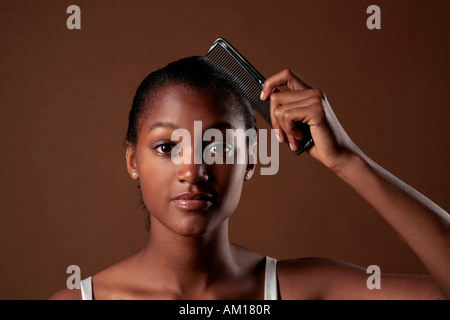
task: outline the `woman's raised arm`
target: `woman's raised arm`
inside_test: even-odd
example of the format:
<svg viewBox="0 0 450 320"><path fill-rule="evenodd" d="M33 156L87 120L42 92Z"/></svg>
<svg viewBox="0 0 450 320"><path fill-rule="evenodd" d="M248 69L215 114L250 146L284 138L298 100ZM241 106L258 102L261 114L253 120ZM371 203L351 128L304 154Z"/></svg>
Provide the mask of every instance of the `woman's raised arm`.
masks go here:
<svg viewBox="0 0 450 320"><path fill-rule="evenodd" d="M315 145L307 151L310 155L325 165L363 197L396 231L419 257L440 289L443 298L450 299L450 215L445 211L426 197L378 165L363 153L352 141L340 124L322 91L312 87L304 81L289 68L274 75L266 80L261 97L264 100L270 98L272 123L273 129L279 129L279 141L289 140L292 150L296 150L298 146L298 140L302 138L301 133L296 127L297 122L307 123L310 127ZM289 90L284 92L274 91L277 86L287 86ZM411 286L405 284L405 290L411 290Z"/></svg>

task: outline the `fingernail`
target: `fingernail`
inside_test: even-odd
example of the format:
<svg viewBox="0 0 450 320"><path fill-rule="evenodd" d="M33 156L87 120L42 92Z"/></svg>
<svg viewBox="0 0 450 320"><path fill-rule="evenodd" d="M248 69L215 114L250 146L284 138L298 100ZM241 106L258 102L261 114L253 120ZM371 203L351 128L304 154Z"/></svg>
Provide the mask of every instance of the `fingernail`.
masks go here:
<svg viewBox="0 0 450 320"><path fill-rule="evenodd" d="M276 131L275 133L276 137L279 143L281 142L280 139L279 135Z"/></svg>
<svg viewBox="0 0 450 320"><path fill-rule="evenodd" d="M264 91L261 91L260 99L263 100L264 98Z"/></svg>
<svg viewBox="0 0 450 320"><path fill-rule="evenodd" d="M294 147L291 143L290 141L289 143L290 149L293 151L295 151Z"/></svg>

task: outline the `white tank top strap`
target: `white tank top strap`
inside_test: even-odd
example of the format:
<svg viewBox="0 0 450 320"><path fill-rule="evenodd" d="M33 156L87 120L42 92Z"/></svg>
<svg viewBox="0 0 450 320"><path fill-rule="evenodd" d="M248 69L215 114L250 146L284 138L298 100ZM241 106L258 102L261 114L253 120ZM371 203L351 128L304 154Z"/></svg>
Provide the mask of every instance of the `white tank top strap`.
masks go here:
<svg viewBox="0 0 450 320"><path fill-rule="evenodd" d="M265 281L264 300L278 300L278 290L277 279L276 268L277 260L273 258L266 256L265 275Z"/></svg>
<svg viewBox="0 0 450 320"><path fill-rule="evenodd" d="M85 279L81 281L80 282L80 286L82 298L82 300L93 300L92 287L92 277L89 277Z"/></svg>

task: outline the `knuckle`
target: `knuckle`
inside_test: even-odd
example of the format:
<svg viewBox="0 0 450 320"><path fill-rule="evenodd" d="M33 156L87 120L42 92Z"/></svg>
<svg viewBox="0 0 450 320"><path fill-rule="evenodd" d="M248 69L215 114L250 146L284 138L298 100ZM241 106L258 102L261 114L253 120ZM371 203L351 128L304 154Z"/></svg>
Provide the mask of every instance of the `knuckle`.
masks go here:
<svg viewBox="0 0 450 320"><path fill-rule="evenodd" d="M281 108L275 108L277 109L273 110L273 113L276 119L282 119L283 117L283 112L279 109Z"/></svg>
<svg viewBox="0 0 450 320"><path fill-rule="evenodd" d="M284 68L282 72L287 76L292 76L293 74L293 70L290 68Z"/></svg>
<svg viewBox="0 0 450 320"><path fill-rule="evenodd" d="M285 119L289 119L292 118L293 114L293 110L291 109L287 109L289 110L285 110L283 114L283 118Z"/></svg>
<svg viewBox="0 0 450 320"><path fill-rule="evenodd" d="M318 89L311 89L313 94L316 96L321 97L319 98L324 98L324 95L322 90Z"/></svg>
<svg viewBox="0 0 450 320"><path fill-rule="evenodd" d="M263 90L266 89L266 88L271 86L271 82L272 82L271 78L267 78L269 79L266 79L263 85Z"/></svg>
<svg viewBox="0 0 450 320"><path fill-rule="evenodd" d="M278 93L275 92L271 94L270 97L270 104L272 105L276 105L278 100Z"/></svg>
<svg viewBox="0 0 450 320"><path fill-rule="evenodd" d="M286 111L281 109L282 108L277 108L276 111L276 116L279 120L280 122L284 122L287 116L286 113Z"/></svg>
<svg viewBox="0 0 450 320"><path fill-rule="evenodd" d="M321 104L322 100L319 96L313 96L309 99L311 100L311 104L314 105Z"/></svg>

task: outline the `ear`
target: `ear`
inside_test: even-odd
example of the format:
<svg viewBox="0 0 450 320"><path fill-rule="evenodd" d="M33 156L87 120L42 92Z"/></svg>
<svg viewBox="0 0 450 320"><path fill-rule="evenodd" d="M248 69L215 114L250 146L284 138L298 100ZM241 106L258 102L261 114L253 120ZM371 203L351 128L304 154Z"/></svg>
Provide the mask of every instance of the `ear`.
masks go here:
<svg viewBox="0 0 450 320"><path fill-rule="evenodd" d="M248 161L244 178L246 180L250 180L255 170L256 166L256 149L257 151L256 144L249 148L249 150Z"/></svg>
<svg viewBox="0 0 450 320"><path fill-rule="evenodd" d="M133 180L137 180L139 177L138 168L137 170L136 153L135 146L131 145L128 141L126 144L126 158L127 170Z"/></svg>
<svg viewBox="0 0 450 320"><path fill-rule="evenodd" d="M244 180L250 180L254 172L255 166L256 165L252 165L252 167L247 167L246 172L244 178Z"/></svg>

